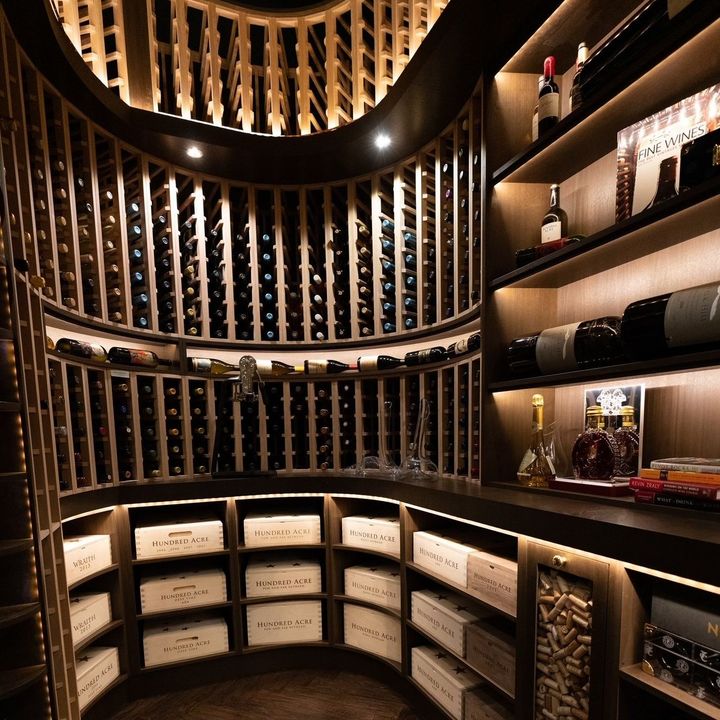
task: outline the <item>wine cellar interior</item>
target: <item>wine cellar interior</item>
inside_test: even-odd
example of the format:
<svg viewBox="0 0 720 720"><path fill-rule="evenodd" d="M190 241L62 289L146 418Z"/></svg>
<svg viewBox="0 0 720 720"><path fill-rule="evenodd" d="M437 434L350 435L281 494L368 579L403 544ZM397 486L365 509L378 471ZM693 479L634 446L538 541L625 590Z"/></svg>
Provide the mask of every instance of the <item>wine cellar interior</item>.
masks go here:
<svg viewBox="0 0 720 720"><path fill-rule="evenodd" d="M720 12L710 0L536 0L491 8L474 0L354 0L246 2L239 0L0 0L0 452L0 566L0 719L107 720L135 701L188 687L281 670L342 668L377 679L401 695L419 718L465 720L703 720L720 718L720 574L713 560L720 545L720 329L717 318L720 271ZM680 132L677 153L646 181L636 147Z"/></svg>

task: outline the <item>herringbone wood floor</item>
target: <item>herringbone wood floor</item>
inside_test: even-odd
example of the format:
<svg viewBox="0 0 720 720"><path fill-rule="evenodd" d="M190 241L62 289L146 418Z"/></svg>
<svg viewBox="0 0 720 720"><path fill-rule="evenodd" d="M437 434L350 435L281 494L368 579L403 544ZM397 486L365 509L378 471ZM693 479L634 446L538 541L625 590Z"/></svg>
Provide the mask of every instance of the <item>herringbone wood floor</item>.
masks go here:
<svg viewBox="0 0 720 720"><path fill-rule="evenodd" d="M421 720L394 691L373 679L360 675L343 672L293 670L253 676L162 695L136 701L108 720L240 720L351 720Z"/></svg>

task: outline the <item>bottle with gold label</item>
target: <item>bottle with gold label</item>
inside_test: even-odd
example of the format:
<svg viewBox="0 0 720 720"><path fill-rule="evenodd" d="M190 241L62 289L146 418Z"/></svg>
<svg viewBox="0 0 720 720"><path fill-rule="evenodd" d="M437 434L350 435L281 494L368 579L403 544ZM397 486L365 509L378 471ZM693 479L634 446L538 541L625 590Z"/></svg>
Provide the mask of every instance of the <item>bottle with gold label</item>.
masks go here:
<svg viewBox="0 0 720 720"><path fill-rule="evenodd" d="M543 428L544 424L544 399L542 395L536 394L531 398L532 408L532 424L530 444L523 457L517 472L517 477L520 484L529 487L548 487L550 481L555 478L555 470L551 460L546 451Z"/></svg>
<svg viewBox="0 0 720 720"><path fill-rule="evenodd" d="M622 425L612 434L617 445L618 461L617 475L625 477L631 477L637 474L638 470L639 450L639 437L638 428L635 418L635 408L631 405L621 407L620 413Z"/></svg>
<svg viewBox="0 0 720 720"><path fill-rule="evenodd" d="M613 435L606 430L606 419L600 406L589 406L586 411L586 428L576 439L572 452L572 460L574 475L576 479L599 480L604 480L608 481L618 474L618 445Z"/></svg>

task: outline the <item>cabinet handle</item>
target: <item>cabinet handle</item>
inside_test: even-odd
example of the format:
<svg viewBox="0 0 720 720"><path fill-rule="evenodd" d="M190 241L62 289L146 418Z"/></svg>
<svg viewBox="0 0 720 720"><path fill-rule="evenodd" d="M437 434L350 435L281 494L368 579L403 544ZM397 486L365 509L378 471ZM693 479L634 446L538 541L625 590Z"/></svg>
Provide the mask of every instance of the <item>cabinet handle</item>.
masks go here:
<svg viewBox="0 0 720 720"><path fill-rule="evenodd" d="M568 560L564 556L558 555L554 555L551 560L552 566L556 568L564 568Z"/></svg>

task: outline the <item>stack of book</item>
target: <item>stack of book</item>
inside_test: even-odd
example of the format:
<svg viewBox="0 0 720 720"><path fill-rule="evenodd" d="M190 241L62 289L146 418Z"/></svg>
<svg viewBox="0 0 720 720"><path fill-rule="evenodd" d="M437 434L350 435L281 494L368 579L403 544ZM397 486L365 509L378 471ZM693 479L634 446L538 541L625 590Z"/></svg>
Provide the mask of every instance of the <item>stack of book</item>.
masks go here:
<svg viewBox="0 0 720 720"><path fill-rule="evenodd" d="M629 487L634 491L636 502L706 511L720 511L720 458L668 458L652 461L649 468L642 468L638 476L630 479Z"/></svg>

